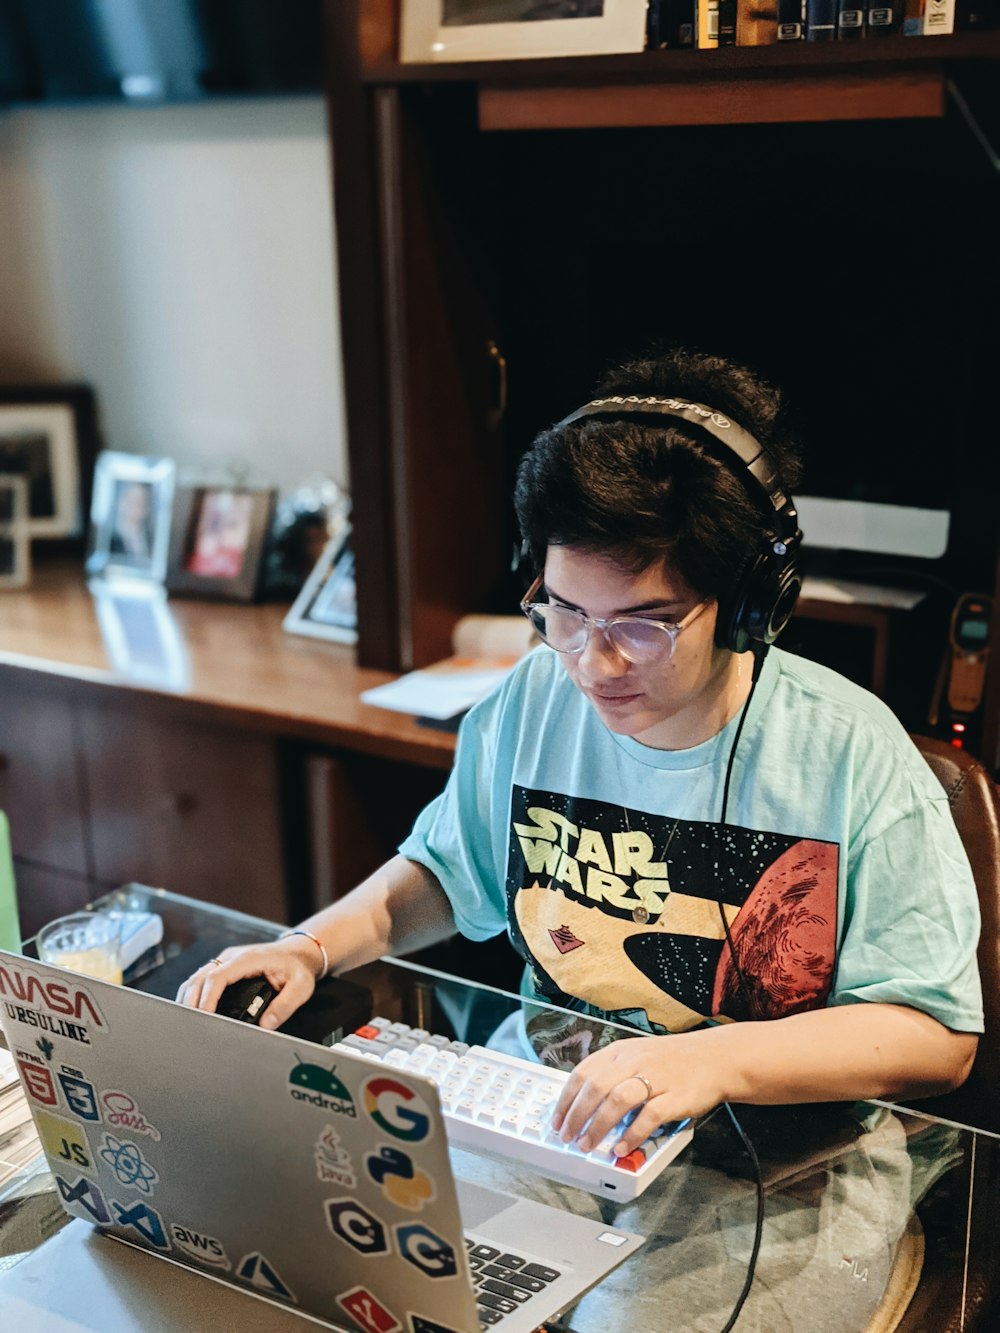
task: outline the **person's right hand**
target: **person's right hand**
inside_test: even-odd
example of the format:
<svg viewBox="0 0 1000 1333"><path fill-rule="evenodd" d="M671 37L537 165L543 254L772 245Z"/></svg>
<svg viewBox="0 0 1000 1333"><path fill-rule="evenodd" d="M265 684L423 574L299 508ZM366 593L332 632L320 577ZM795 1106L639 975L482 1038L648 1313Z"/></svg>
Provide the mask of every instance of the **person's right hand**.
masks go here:
<svg viewBox="0 0 1000 1333"><path fill-rule="evenodd" d="M218 955L190 976L178 989L176 1000L188 1006L214 1012L225 987L245 978L263 975L278 992L262 1014L259 1027L274 1029L284 1023L313 993L321 964L320 956L314 942L306 936L290 936L268 943L224 948Z"/></svg>

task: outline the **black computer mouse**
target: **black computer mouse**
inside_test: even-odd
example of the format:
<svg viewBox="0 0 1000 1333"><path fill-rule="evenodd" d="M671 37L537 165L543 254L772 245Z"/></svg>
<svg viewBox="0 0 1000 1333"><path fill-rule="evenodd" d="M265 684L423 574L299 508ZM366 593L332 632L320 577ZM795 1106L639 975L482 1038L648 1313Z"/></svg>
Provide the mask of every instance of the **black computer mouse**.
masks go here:
<svg viewBox="0 0 1000 1333"><path fill-rule="evenodd" d="M225 988L216 1007L216 1012L224 1016L253 1024L258 1024L261 1016L268 1005L277 993L277 989L262 976L253 976L238 981Z"/></svg>

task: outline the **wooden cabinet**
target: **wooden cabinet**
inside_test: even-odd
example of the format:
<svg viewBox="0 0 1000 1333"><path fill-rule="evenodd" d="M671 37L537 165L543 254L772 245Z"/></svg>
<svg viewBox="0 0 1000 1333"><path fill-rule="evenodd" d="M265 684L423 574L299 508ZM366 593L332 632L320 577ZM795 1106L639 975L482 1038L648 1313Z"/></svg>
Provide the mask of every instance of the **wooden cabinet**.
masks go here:
<svg viewBox="0 0 1000 1333"><path fill-rule="evenodd" d="M999 121L1000 33L976 33L925 41L913 39L439 66L400 66L395 58L398 6L391 0L335 0L328 7L331 120L362 664L395 670L423 665L448 653L451 627L463 613L511 609L519 590L509 572L515 535L510 496L517 461L535 433L587 398L603 367L658 340L693 343L750 361L788 390L809 445L805 493L830 477L857 497L920 505L929 492L952 511L952 539L933 586L993 592L997 579L996 471L991 440L975 422L983 384L992 382L994 349L981 335L981 313L1000 299L995 239L1000 206L984 140ZM991 765L1000 758L1000 653L992 654L982 754ZM946 606L921 647L920 673L933 679L948 631Z"/></svg>

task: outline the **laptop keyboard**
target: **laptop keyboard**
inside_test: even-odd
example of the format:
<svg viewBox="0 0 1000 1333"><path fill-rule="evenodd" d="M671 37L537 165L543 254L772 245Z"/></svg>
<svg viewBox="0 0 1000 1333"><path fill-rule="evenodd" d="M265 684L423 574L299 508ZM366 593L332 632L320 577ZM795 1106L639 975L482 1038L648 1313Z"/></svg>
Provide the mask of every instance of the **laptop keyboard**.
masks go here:
<svg viewBox="0 0 1000 1333"><path fill-rule="evenodd" d="M692 1138L691 1120L667 1126L623 1158L611 1151L622 1130L619 1124L589 1154L563 1142L550 1125L552 1110L569 1073L539 1063L467 1044L377 1017L332 1047L432 1079L437 1086L451 1145L524 1165L545 1176L622 1202L638 1197L667 1164L676 1157Z"/></svg>
<svg viewBox="0 0 1000 1333"><path fill-rule="evenodd" d="M535 1294L544 1290L561 1275L559 1271L528 1260L521 1256L466 1238L467 1256L472 1275L481 1327L485 1329L499 1324L506 1315L516 1310Z"/></svg>

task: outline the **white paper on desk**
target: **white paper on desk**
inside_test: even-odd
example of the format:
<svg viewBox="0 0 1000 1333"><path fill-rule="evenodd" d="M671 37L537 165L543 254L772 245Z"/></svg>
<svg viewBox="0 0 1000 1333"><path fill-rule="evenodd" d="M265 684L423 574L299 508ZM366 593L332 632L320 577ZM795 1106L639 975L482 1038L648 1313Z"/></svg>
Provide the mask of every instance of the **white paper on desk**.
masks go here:
<svg viewBox="0 0 1000 1333"><path fill-rule="evenodd" d="M362 702L388 709L437 720L446 720L466 711L487 694L502 680L514 664L514 658L488 659L455 657L406 675L395 681L363 692L360 697Z"/></svg>
<svg viewBox="0 0 1000 1333"><path fill-rule="evenodd" d="M810 599L848 604L871 605L908 611L925 599L926 593L921 590L905 589L841 579L821 579L806 576L802 585L802 597Z"/></svg>

